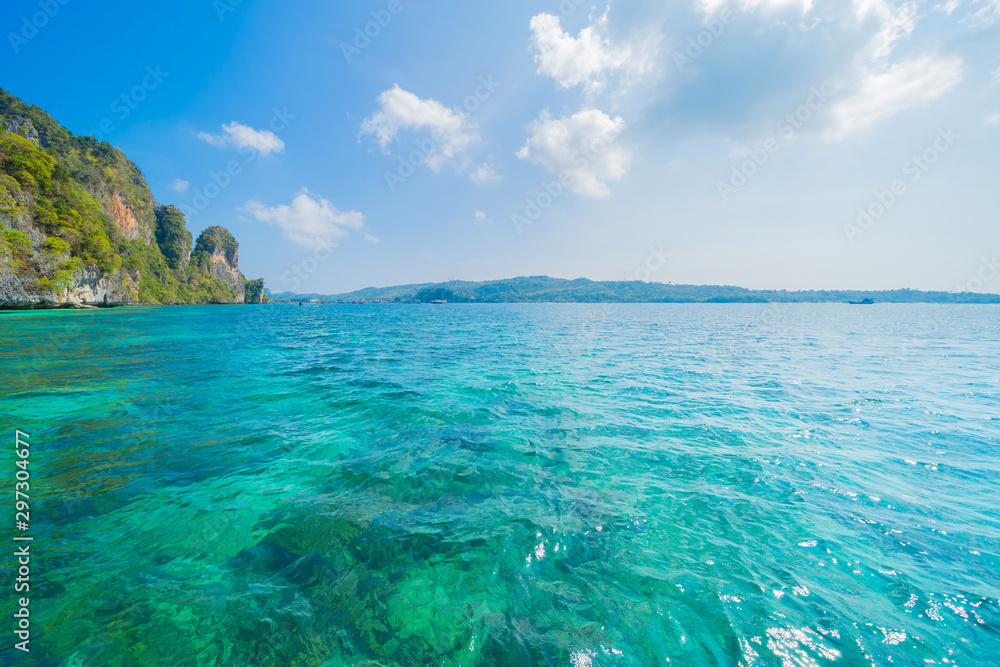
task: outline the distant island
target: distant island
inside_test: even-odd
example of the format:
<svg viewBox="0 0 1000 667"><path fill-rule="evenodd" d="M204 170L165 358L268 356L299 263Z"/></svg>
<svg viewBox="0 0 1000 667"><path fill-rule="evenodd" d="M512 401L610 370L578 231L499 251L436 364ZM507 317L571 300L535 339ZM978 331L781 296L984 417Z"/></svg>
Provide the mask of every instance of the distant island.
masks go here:
<svg viewBox="0 0 1000 667"><path fill-rule="evenodd" d="M555 302L604 303L796 303L863 302L867 299L880 303L937 303L1000 304L1000 294L933 292L904 289L884 291L828 290L811 291L755 290L731 286L695 285L681 285L632 281L594 281L582 278L573 280L539 276L478 282L457 281L429 284L417 284L380 288L367 288L349 293L328 295L285 292L269 294L274 302L300 302L313 301L337 303L431 303L438 300L453 303L532 303Z"/></svg>
<svg viewBox="0 0 1000 667"><path fill-rule="evenodd" d="M88 136L75 136L39 107L29 105L0 88L0 309L108 306L139 304L260 303L265 299L263 280L247 280L238 269L238 241L224 227L214 226L204 230L193 244L182 213L172 206L157 205L140 169L117 148Z"/></svg>

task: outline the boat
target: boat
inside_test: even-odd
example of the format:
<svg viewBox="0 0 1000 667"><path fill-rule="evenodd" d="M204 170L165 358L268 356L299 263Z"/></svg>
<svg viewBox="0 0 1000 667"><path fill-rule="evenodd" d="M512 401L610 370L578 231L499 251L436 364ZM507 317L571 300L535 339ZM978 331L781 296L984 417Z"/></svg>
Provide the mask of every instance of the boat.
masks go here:
<svg viewBox="0 0 1000 667"><path fill-rule="evenodd" d="M437 300L432 300L431 304L447 304L447 301L442 299L435 299Z"/></svg>
<svg viewBox="0 0 1000 667"><path fill-rule="evenodd" d="M860 301L849 301L849 304L854 305L874 305L875 301L870 298L866 298Z"/></svg>

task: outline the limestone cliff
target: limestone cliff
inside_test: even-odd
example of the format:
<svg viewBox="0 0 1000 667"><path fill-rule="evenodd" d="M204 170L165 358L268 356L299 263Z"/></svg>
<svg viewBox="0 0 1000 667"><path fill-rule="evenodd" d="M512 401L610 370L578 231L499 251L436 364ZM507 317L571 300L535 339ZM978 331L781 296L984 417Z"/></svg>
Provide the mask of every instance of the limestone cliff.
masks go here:
<svg viewBox="0 0 1000 667"><path fill-rule="evenodd" d="M0 88L0 308L46 307L71 304L118 305L133 303L243 303L244 279L238 268L238 244L229 232L218 226L205 231L198 264L190 263L191 235L186 228L183 214L172 206L157 206L140 169L117 148L90 137L75 136L39 107L28 105Z"/></svg>
<svg viewBox="0 0 1000 667"><path fill-rule="evenodd" d="M132 210L125 202L120 193L114 193L111 204L110 216L117 229L123 237L129 240L134 240L144 236L143 240L148 244L149 240L148 235L143 234L149 227L141 227Z"/></svg>
<svg viewBox="0 0 1000 667"><path fill-rule="evenodd" d="M35 145L39 145L39 136L34 127L28 119L17 116L13 116L8 118L4 118L2 124L6 131L20 135L30 141Z"/></svg>
<svg viewBox="0 0 1000 667"><path fill-rule="evenodd" d="M239 270L238 261L238 252L239 244L230 232L221 226L213 226L204 230L198 238L195 244L191 259L192 264L201 268L233 289L235 294L235 303L245 303L244 287L245 279Z"/></svg>

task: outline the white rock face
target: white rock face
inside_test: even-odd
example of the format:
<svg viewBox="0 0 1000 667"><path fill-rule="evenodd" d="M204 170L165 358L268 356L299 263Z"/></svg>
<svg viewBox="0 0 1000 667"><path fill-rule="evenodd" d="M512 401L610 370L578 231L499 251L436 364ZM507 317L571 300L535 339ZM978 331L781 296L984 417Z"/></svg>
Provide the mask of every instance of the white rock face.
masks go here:
<svg viewBox="0 0 1000 667"><path fill-rule="evenodd" d="M121 305L137 301L139 290L139 272L131 273L124 269L107 273L95 267L87 267L77 271L69 288L46 292L38 289L35 275L16 270L15 263L17 259L0 247L0 307L16 307L43 306L57 304ZM27 236L31 244L30 252L34 266L44 268L50 264L50 257L42 251L47 236L34 225L29 217L22 213L15 216L0 214L0 233L8 229L19 231ZM27 210L31 202L26 196L19 202Z"/></svg>

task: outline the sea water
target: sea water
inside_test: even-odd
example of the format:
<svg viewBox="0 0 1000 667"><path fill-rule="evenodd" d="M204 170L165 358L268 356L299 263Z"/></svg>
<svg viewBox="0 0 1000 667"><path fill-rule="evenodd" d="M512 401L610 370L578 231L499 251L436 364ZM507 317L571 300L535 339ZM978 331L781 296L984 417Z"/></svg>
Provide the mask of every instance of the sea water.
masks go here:
<svg viewBox="0 0 1000 667"><path fill-rule="evenodd" d="M1000 663L1000 453L1000 308L989 306L479 304L475 305L304 305L135 308L77 312L17 312L0 314L0 417L5 445L3 490L10 527L3 559L3 664L42 666L641 665L983 665ZM14 650L14 537L15 428L31 437L31 652Z"/></svg>

